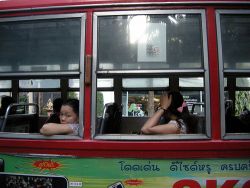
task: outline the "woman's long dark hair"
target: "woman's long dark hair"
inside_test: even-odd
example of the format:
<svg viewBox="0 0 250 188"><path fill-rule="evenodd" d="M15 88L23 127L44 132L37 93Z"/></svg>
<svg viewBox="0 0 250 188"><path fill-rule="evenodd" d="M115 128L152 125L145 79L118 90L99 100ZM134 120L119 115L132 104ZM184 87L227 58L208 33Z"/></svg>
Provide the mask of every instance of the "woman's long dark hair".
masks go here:
<svg viewBox="0 0 250 188"><path fill-rule="evenodd" d="M172 101L164 116L169 118L169 115L174 114L177 118L177 121L180 127L180 123L178 120L181 119L182 119L187 126L187 131L188 133L192 133L196 132L196 126L198 121L195 117L190 115L187 105L182 106L185 102L181 93L176 91L172 91L168 93L168 97L172 96ZM181 106L182 110L178 110ZM169 119L168 120L169 122Z"/></svg>
<svg viewBox="0 0 250 188"><path fill-rule="evenodd" d="M73 110L75 114L77 114L78 117L79 115L79 100L77 99L69 99L64 103L62 104L63 106L68 105L68 106L72 107Z"/></svg>

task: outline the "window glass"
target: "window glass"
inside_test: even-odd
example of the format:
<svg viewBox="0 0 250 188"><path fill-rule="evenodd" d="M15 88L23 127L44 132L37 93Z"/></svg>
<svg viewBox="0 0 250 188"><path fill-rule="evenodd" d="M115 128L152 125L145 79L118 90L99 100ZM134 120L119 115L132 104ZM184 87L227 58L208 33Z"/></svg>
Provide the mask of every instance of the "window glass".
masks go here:
<svg viewBox="0 0 250 188"><path fill-rule="evenodd" d="M79 79L69 79L69 87L72 88L79 88L80 86Z"/></svg>
<svg viewBox="0 0 250 188"><path fill-rule="evenodd" d="M4 95L8 96L11 96L11 92L0 92L0 96L6 96Z"/></svg>
<svg viewBox="0 0 250 188"><path fill-rule="evenodd" d="M168 87L169 85L169 79L167 78L129 78L125 78L122 80L122 84L124 88L139 88L137 87L143 88L160 87Z"/></svg>
<svg viewBox="0 0 250 188"><path fill-rule="evenodd" d="M182 92L183 94L183 96L188 106L189 111L193 114L196 115L204 117L205 115L205 97L203 89L201 90L198 89L203 88L204 88L204 78L200 77L190 77L188 78L181 78L179 79L179 83L180 87L185 88L189 88L187 89L191 91L186 91L186 90Z"/></svg>
<svg viewBox="0 0 250 188"><path fill-rule="evenodd" d="M201 16L198 14L168 14L164 15L132 15L110 16L106 16L98 18L98 70L115 69L150 69L148 70L165 68L163 69L194 68L203 68L202 38L201 25Z"/></svg>
<svg viewBox="0 0 250 188"><path fill-rule="evenodd" d="M96 98L97 104L97 117L102 117L103 115L104 105L109 103L113 103L114 101L114 92L112 91L98 91L97 94L97 100Z"/></svg>
<svg viewBox="0 0 250 188"><path fill-rule="evenodd" d="M179 81L180 81L179 86L182 87L204 87L204 78L200 77L196 78L180 78Z"/></svg>
<svg viewBox="0 0 250 188"><path fill-rule="evenodd" d="M68 98L71 99L79 99L79 92L75 91L70 91L72 92L68 92Z"/></svg>
<svg viewBox="0 0 250 188"><path fill-rule="evenodd" d="M11 80L0 80L0 89L4 89L11 88Z"/></svg>
<svg viewBox="0 0 250 188"><path fill-rule="evenodd" d="M35 79L31 79L29 80L20 80L19 83L19 87L22 88L60 88L60 80L58 79L54 80L56 79L45 79L41 80Z"/></svg>
<svg viewBox="0 0 250 188"><path fill-rule="evenodd" d="M7 96L11 96L11 92L8 90L10 90L12 85L11 80L0 80L0 107L1 109L2 101L2 97Z"/></svg>
<svg viewBox="0 0 250 188"><path fill-rule="evenodd" d="M19 103L34 103L38 104L39 108L39 113L40 115L44 115L49 116L51 113L53 109L53 100L61 97L61 93L59 92L20 92L19 95Z"/></svg>
<svg viewBox="0 0 250 188"><path fill-rule="evenodd" d="M228 91L226 88L225 95L225 132L228 133L250 133L250 110L249 112L250 106L250 88L247 90L231 90L229 87Z"/></svg>
<svg viewBox="0 0 250 188"><path fill-rule="evenodd" d="M97 79L97 87L100 88L110 88L114 86L114 82L113 79L99 79L101 78Z"/></svg>
<svg viewBox="0 0 250 188"><path fill-rule="evenodd" d="M250 77L246 78L248 77L244 78L236 78L236 86L239 87L250 87Z"/></svg>
<svg viewBox="0 0 250 188"><path fill-rule="evenodd" d="M62 14L36 15L20 17L10 17L0 18L0 76L3 77L7 75L10 81L0 81L0 95L4 92L12 94L19 104L17 104L12 107L16 112L7 117L6 122L10 122L3 126L1 132L8 132L8 126L17 125L17 128L8 133L0 133L0 137L41 138L45 138L39 131L50 115L54 115L54 123L60 122L58 115L60 110L60 104L70 98L78 99L85 94L78 83L83 83L83 79L82 72L84 72L82 67L84 58L84 52L83 47L85 36L84 37L85 25L85 15L80 12L75 14ZM83 126L81 122L78 128L78 116L74 116L75 130L74 135L69 135L65 138L77 136L83 136ZM33 106L36 110L35 114L29 114L29 116L19 115L18 105L23 106L28 106L29 110ZM82 106L79 109L79 123L83 120ZM11 134L11 132L19 133L24 131L26 133L37 133L36 135L30 134ZM58 132L56 137L66 137ZM31 128L36 126L36 131ZM20 121L14 121L17 117ZM58 107L53 109L53 105ZM57 102L53 101L60 98ZM23 126L19 127L20 122Z"/></svg>
<svg viewBox="0 0 250 188"><path fill-rule="evenodd" d="M221 13L216 17L219 21L220 25L219 35L221 43L220 59L221 59L220 69L224 71L221 77L225 81L221 91L221 95L224 100L221 105L223 105L225 113L222 119L222 124L224 127L224 134L225 138L233 134L227 134L230 133L250 133L250 104L250 81L249 77L244 76L250 74L250 56L248 50L250 47L249 37L250 33L250 16L249 12L244 14L238 14L237 11L218 11ZM236 134L232 136L234 136L243 138L243 134Z"/></svg>
<svg viewBox="0 0 250 188"><path fill-rule="evenodd" d="M155 114L156 109L160 106L160 97L170 91L180 91L186 103L181 102L180 107L184 106L187 103L188 110L193 117L201 118L200 124L202 131L194 133L203 133L199 136L205 137L210 136L210 132L205 132L209 124L210 120L206 113L205 106L209 109L209 100L204 93L209 95L208 72L206 49L206 37L205 12L201 10L177 10L175 11L147 11L144 15L144 11L114 12L96 12L94 16L94 31L93 60L93 81L93 101L96 101L93 111L92 122L93 130L97 138L105 139L109 138L114 139L126 138L127 134L135 134L139 133L146 120ZM148 135L142 138L152 139L152 135ZM170 139L166 137L160 137L163 139ZM120 136L113 136L118 133Z"/></svg>
<svg viewBox="0 0 250 188"><path fill-rule="evenodd" d="M231 14L222 14L221 16L220 14L221 34L222 48L223 64L225 69L250 69L250 54L249 52L250 46L249 38L250 34L250 15L248 14L243 15Z"/></svg>
<svg viewBox="0 0 250 188"><path fill-rule="evenodd" d="M150 116L155 112L155 110L159 105L161 92L153 91L129 91L127 92L123 92L123 115L126 116L138 117L145 116L145 117Z"/></svg>
<svg viewBox="0 0 250 188"><path fill-rule="evenodd" d="M11 96L11 93L9 92L0 92L0 108L2 104L2 97L5 96Z"/></svg>
<svg viewBox="0 0 250 188"><path fill-rule="evenodd" d="M205 96L203 91L182 91L183 96L188 106L189 112L195 115L203 116L204 118L205 114Z"/></svg>
<svg viewBox="0 0 250 188"><path fill-rule="evenodd" d="M81 33L81 18L60 18L56 19L42 19L34 20L12 21L7 22L0 20L0 72L31 72L64 71L78 71L79 69L80 56L79 55L80 51Z"/></svg>

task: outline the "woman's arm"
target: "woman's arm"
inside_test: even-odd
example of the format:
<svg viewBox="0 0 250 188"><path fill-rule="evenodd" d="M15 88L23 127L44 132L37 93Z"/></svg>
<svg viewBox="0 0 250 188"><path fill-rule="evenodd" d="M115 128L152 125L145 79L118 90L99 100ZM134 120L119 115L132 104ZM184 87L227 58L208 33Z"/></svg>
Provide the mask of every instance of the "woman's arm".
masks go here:
<svg viewBox="0 0 250 188"><path fill-rule="evenodd" d="M142 131L142 133L147 134L178 134L180 133L180 129L177 124L178 123L170 123L166 124L156 125L152 127L143 128Z"/></svg>
<svg viewBox="0 0 250 188"><path fill-rule="evenodd" d="M154 114L154 115L147 120L141 129L141 132L144 134L149 134L154 132L151 131L153 127L157 125L161 117L164 113L164 109L162 108L160 109L158 109Z"/></svg>
<svg viewBox="0 0 250 188"><path fill-rule="evenodd" d="M73 133L73 131L71 127L67 124L62 124L50 123L46 123L48 124L44 124L42 128L40 129L40 133L46 136L49 136L59 134L57 135L64 134L69 134Z"/></svg>
<svg viewBox="0 0 250 188"><path fill-rule="evenodd" d="M149 118L143 126L141 130L142 133L145 134L174 134L179 132L179 129L177 124L173 123L164 124L160 125L158 124L161 117L170 105L172 100L172 96L170 96L164 95L166 96L161 96L161 108L158 109L153 116Z"/></svg>
<svg viewBox="0 0 250 188"><path fill-rule="evenodd" d="M158 109L153 116L149 118L143 126L141 130L142 133L145 134L175 134L180 133L180 130L177 124L177 122L175 123L171 123L163 124L159 125L158 123L160 119L164 112L164 109Z"/></svg>

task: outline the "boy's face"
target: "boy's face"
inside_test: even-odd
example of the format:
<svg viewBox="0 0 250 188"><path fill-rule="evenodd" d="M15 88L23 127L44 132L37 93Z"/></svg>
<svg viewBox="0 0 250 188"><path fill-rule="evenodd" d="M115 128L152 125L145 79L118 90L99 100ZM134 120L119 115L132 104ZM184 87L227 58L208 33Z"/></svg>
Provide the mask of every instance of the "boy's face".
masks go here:
<svg viewBox="0 0 250 188"><path fill-rule="evenodd" d="M73 111L72 107L67 105L63 105L61 108L60 115L60 120L61 124L71 124L78 123L78 118L77 114Z"/></svg>

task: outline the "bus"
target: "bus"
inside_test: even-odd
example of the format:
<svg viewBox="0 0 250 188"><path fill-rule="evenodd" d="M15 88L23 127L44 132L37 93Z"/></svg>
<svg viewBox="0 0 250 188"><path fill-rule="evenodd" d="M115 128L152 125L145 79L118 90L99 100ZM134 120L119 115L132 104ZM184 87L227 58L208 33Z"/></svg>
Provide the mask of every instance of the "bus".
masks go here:
<svg viewBox="0 0 250 188"><path fill-rule="evenodd" d="M0 183L3 188L27 187L60 188L204 188L250 188L250 6L250 1L222 0L202 0L198 1L184 0L40 0L33 1L25 0L0 0L0 103L2 109L5 95L14 99L0 118ZM192 131L181 134L142 134L141 129L145 122L152 116L159 105L162 94L170 91L179 91L185 100L190 115L196 119ZM61 135L44 136L39 131L53 111L53 101L58 98L64 101L70 98L79 99L79 129L77 135Z"/></svg>

